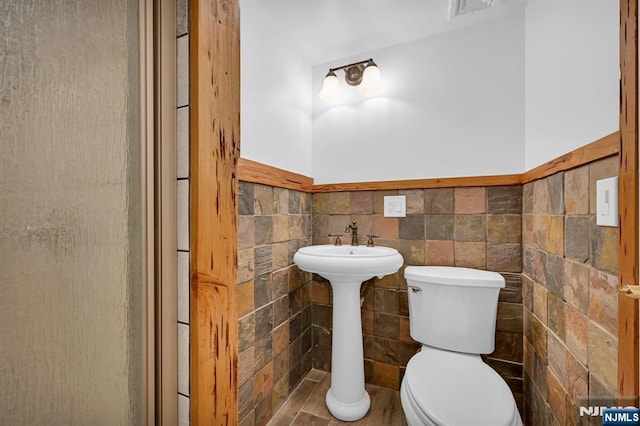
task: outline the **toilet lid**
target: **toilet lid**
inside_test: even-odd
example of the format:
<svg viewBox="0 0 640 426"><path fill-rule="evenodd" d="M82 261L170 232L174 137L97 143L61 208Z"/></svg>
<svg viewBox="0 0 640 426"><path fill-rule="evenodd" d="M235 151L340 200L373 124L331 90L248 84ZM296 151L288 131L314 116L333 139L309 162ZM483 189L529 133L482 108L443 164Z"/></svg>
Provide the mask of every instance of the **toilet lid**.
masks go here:
<svg viewBox="0 0 640 426"><path fill-rule="evenodd" d="M495 426L512 424L514 416L515 402L509 387L499 375L476 355L460 354L451 354L443 357L439 354L433 355L424 350L409 360L405 374L408 390L423 415L434 423L444 425L488 425Z"/></svg>

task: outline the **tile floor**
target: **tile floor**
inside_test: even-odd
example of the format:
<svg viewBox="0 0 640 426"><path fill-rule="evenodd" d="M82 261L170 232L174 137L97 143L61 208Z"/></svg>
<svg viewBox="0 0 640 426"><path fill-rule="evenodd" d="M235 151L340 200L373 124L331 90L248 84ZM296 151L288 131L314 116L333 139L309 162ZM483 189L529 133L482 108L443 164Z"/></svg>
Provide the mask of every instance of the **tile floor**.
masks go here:
<svg viewBox="0 0 640 426"><path fill-rule="evenodd" d="M379 426L406 426L405 420L400 400L399 392L386 388L367 384L366 388L371 398L371 408L365 417L356 422L342 422L332 417L325 405L325 395L330 385L330 373L314 369L310 371L282 406L275 414L268 424L270 426L303 425L337 425L341 424Z"/></svg>

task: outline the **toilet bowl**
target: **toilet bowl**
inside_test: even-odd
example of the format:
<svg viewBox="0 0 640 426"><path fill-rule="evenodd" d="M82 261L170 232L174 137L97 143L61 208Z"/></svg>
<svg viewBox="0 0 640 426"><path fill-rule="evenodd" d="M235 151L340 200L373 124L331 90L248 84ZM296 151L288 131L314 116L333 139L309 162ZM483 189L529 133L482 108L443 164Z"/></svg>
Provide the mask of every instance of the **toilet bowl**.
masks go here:
<svg viewBox="0 0 640 426"><path fill-rule="evenodd" d="M456 353L424 346L421 351L410 360L407 366L400 393L402 405L409 425L459 425L516 426L521 425L520 416L511 391L502 378L477 355Z"/></svg>
<svg viewBox="0 0 640 426"><path fill-rule="evenodd" d="M493 352L498 294L500 288L504 287L504 279L497 273L464 268L444 267L406 267L405 274L409 289L410 333L413 339L423 344L421 350L411 358L407 365L400 392L402 406L409 426L433 425L442 426L472 425L477 426L521 426L522 422L511 391L505 382L492 368L482 361L480 354Z"/></svg>

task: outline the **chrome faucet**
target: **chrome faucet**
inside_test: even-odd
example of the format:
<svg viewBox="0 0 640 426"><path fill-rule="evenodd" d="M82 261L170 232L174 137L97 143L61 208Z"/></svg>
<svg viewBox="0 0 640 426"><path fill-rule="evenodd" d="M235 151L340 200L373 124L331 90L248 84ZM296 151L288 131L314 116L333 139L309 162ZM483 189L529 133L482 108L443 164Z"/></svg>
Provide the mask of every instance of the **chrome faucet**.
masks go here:
<svg viewBox="0 0 640 426"><path fill-rule="evenodd" d="M351 245L353 246L357 246L358 244L358 231L357 224L355 221L351 224L346 226L345 233L351 233Z"/></svg>

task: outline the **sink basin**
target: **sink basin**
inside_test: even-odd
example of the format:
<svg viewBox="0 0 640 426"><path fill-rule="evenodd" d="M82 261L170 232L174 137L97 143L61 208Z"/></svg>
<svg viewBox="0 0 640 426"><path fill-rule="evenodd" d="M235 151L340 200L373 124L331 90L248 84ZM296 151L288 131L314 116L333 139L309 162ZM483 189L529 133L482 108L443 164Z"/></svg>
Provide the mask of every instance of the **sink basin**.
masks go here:
<svg viewBox="0 0 640 426"><path fill-rule="evenodd" d="M371 247L363 246L355 246L315 245L300 248L294 256L294 263L304 271L316 273L331 281L345 279L353 280L357 278L361 282L376 276L380 278L386 275L397 272L403 262L403 258L395 249L382 246Z"/></svg>
<svg viewBox="0 0 640 426"><path fill-rule="evenodd" d="M325 399L327 407L333 416L344 421L355 421L365 416L370 406L370 398L365 389L364 380L364 365L360 302L360 289L362 282L374 277L381 277L397 272L403 263L403 259L396 249L380 246L374 247L345 245L341 246L329 245L317 245L300 248L294 256L294 263L302 270L318 274L330 281L332 287L333 303L331 384Z"/></svg>

